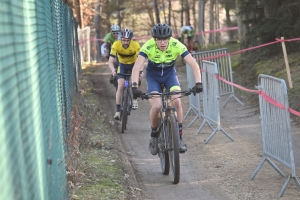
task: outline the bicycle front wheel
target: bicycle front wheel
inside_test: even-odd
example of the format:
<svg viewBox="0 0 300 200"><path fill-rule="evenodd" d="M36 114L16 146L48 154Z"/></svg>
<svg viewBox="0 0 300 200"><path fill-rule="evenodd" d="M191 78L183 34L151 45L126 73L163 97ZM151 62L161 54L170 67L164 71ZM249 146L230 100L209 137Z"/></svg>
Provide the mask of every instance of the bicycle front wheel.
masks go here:
<svg viewBox="0 0 300 200"><path fill-rule="evenodd" d="M162 172L162 174L167 175L169 174L170 166L168 150L167 152L166 147L166 142L164 138L166 129L164 128L163 127L159 135L158 141L159 147L159 151L158 155L160 159L161 168Z"/></svg>
<svg viewBox="0 0 300 200"><path fill-rule="evenodd" d="M126 128L127 118L128 114L127 112L128 96L128 88L126 88L123 90L122 103L122 122L121 133L124 133L124 131Z"/></svg>
<svg viewBox="0 0 300 200"><path fill-rule="evenodd" d="M173 177L173 183L175 184L179 183L180 175L180 167L179 148L179 132L176 118L174 114L172 113L167 116L167 122L166 120L167 126L168 142L167 146L169 154L170 167Z"/></svg>

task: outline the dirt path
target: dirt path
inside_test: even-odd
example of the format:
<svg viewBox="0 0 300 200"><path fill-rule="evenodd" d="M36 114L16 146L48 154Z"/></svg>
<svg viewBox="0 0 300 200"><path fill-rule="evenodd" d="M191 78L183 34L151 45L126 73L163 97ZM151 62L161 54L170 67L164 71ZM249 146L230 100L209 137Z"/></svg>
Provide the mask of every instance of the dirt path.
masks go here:
<svg viewBox="0 0 300 200"><path fill-rule="evenodd" d="M181 164L180 183L176 185L172 184L170 175L162 175L160 171L160 165L158 156L152 156L148 150L148 144L150 132L149 114L150 104L145 100L139 102L139 108L130 115L128 121L127 129L124 134L120 134L120 126L115 122L115 126L123 146L123 155L125 170L128 170L129 178L135 186L141 189L143 195L142 199L190 199L213 200L256 199L276 199L279 192L285 181L285 178L280 176L268 163L265 163L252 182L249 179L262 158L261 132L260 130L259 111L257 105L250 104L245 98L239 97L246 105L242 106L232 98L225 108L220 108L221 118L221 127L227 131L235 140L235 142L231 141L220 131L215 134L208 144L204 144L204 140L211 134L211 129L206 125L200 134L196 134L203 120L198 118L190 128L186 127L194 117L190 115L184 122L184 139L188 146L188 152L180 155ZM109 73L108 66L102 65L97 72L102 78L95 80L97 85L101 85L100 98L105 100L105 106L111 111L109 112L111 119L115 111L115 102L114 98L115 92L113 86L108 83ZM296 166L296 174L300 175L300 141L300 131L299 126L292 126L295 162ZM293 179L290 183L281 199L286 200L300 199L300 191ZM178 73L183 90L187 88L185 71L181 69ZM182 99L184 110L186 112L188 108L188 98ZM278 165L284 173L289 174L289 170L282 166ZM227 97L220 98L220 105L223 105ZM145 82L143 81L142 89L145 91Z"/></svg>

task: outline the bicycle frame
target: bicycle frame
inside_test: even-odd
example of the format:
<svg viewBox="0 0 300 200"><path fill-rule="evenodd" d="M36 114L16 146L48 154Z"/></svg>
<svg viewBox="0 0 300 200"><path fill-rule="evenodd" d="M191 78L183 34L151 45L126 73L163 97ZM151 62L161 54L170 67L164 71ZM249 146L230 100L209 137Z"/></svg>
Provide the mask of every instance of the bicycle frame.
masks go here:
<svg viewBox="0 0 300 200"><path fill-rule="evenodd" d="M120 74L118 75L123 75L125 79L124 88L123 93L122 91L121 104L121 113L122 125L122 129L121 131L123 134L125 129L126 131L127 118L128 114L129 116L132 108L132 102L130 86L130 81L131 73L127 73L125 74Z"/></svg>
<svg viewBox="0 0 300 200"><path fill-rule="evenodd" d="M176 117L176 123L178 127L177 115L176 108L170 105L171 103L171 96L167 96L163 95L161 99L162 103L162 107L160 111L160 114L161 124L164 136L164 140L168 145L168 137L166 129L167 129L166 124L166 116L172 114L174 114ZM166 144L166 146L167 148L164 150L168 151L170 150Z"/></svg>
<svg viewBox="0 0 300 200"><path fill-rule="evenodd" d="M148 99L156 95L161 97L162 107L160 113L161 124L159 126L160 133L158 137L159 147L159 154L162 173L167 176L171 167L173 178L173 183L175 184L179 183L180 175L180 170L179 147L179 141L180 143L179 135L178 122L177 117L176 108L171 105L172 98L170 96L178 94L184 94L176 98L189 95L191 94L191 88L189 91L171 92L163 92L164 87L165 86L161 85L161 93L154 93L142 94L142 98Z"/></svg>

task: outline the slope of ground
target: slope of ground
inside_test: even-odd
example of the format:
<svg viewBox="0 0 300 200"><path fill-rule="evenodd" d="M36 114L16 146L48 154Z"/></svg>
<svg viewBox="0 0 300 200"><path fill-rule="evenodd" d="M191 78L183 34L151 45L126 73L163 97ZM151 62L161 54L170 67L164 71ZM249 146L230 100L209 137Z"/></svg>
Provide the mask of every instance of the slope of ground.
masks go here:
<svg viewBox="0 0 300 200"><path fill-rule="evenodd" d="M197 199L208 200L275 199L284 183L285 178L281 176L266 162L253 181L248 180L261 160L262 156L258 101L256 94L249 94L237 91L237 96L245 103L244 107L232 99L225 108L220 110L221 116L221 125L236 141L232 142L219 130L207 145L202 142L212 133L206 125L200 134L195 134L202 123L202 119L197 120L190 128L186 127L195 116L189 115L184 122L184 138L189 148L187 153L180 156L181 162L181 179L178 185L171 184L171 178L160 173L158 157L150 155L147 148L149 136L149 103L145 101L139 101L139 109L130 115L127 129L125 134L120 134L119 124L112 120L115 109L114 96L114 88L108 83L109 73L107 64L103 63L102 65L90 66L84 70L80 84L80 97L77 104L80 115L83 119L79 127L78 136L79 148L72 155L82 155L72 158L77 158L77 168L69 171L70 199ZM293 126L294 151L296 166L296 175L300 173L299 169L300 145L300 130L295 122ZM293 200L300 199L300 192L294 180L292 179L281 200ZM186 85L186 75L183 67L179 67L178 71L180 80L183 86ZM188 110L188 97L183 100L184 111ZM239 83L243 82L242 76L238 77L235 73L235 80ZM289 174L288 170L283 168L284 173ZM220 105L226 100L222 97ZM244 78L250 76L245 73Z"/></svg>

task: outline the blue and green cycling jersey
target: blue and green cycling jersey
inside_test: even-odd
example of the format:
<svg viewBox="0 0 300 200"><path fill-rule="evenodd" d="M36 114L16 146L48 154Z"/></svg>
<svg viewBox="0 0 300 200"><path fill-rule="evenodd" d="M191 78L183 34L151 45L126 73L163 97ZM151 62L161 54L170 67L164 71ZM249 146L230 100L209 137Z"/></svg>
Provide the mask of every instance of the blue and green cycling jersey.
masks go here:
<svg viewBox="0 0 300 200"><path fill-rule="evenodd" d="M146 70L155 72L158 75L162 76L168 72L171 71L175 71L175 67L176 58L180 55L184 58L185 56L189 54L189 53L185 45L180 42L176 39L172 37L171 37L167 48L165 51L161 51L156 44L156 43L153 37L145 43L142 47L139 54L140 55L148 59L148 64Z"/></svg>

